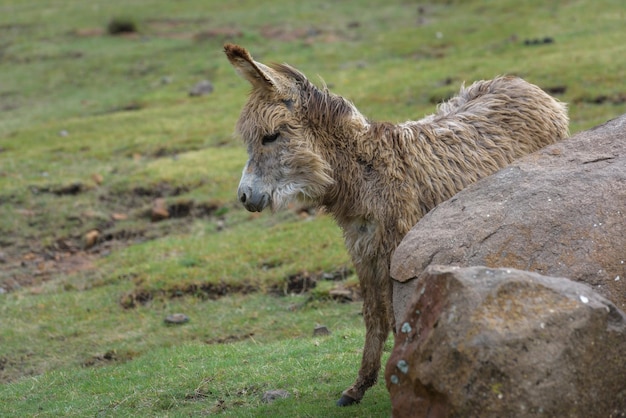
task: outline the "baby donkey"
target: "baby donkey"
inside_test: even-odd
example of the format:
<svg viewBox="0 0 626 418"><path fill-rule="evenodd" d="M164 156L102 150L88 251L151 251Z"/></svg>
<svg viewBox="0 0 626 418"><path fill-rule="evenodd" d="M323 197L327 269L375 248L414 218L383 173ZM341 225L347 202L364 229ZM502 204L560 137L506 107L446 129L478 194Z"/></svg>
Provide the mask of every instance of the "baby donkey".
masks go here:
<svg viewBox="0 0 626 418"><path fill-rule="evenodd" d="M313 85L301 72L286 64L265 65L254 60L245 48L228 43L224 48L230 62L240 74L252 84L252 90L238 120L237 129L247 147L249 158L244 168L237 195L247 210L259 212L268 207L275 211L294 199L319 207L332 214L343 231L346 245L358 275L363 301L363 311L366 333L361 365L355 383L344 391L337 404L343 406L359 402L368 388L375 384L380 370L383 346L391 330L395 330L392 302L392 283L389 272L392 253L412 226L429 211L467 186L507 165L515 159L568 136L568 119L566 107L536 86L515 77L499 77L492 80L476 82L439 107L436 113L421 120L396 124L368 120L348 100Z"/></svg>

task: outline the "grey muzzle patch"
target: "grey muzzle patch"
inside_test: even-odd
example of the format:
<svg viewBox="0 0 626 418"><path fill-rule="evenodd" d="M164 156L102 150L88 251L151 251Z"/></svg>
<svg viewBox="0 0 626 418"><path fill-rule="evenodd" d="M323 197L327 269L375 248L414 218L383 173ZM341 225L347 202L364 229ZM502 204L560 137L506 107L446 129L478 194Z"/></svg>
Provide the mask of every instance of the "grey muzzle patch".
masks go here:
<svg viewBox="0 0 626 418"><path fill-rule="evenodd" d="M248 170L249 163L248 163L242 175L238 189L238 199L249 212L260 212L270 204L270 194L265 185L261 180L260 177L247 172Z"/></svg>
<svg viewBox="0 0 626 418"><path fill-rule="evenodd" d="M252 188L248 186L239 187L238 192L238 196L239 200L249 212L260 212L269 205L270 197L268 193L260 192L255 192Z"/></svg>

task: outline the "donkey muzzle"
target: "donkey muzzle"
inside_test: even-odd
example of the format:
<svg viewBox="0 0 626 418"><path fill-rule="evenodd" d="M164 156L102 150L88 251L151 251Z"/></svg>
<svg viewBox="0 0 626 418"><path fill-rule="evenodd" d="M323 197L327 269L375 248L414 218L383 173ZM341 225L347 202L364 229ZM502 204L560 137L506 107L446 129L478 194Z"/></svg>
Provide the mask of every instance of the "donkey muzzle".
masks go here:
<svg viewBox="0 0 626 418"><path fill-rule="evenodd" d="M251 186L241 185L238 189L238 196L239 200L249 212L260 212L269 205L270 197L268 193L255 191Z"/></svg>
<svg viewBox="0 0 626 418"><path fill-rule="evenodd" d="M249 212L260 212L268 206L270 202L270 195L267 187L262 180L260 176L256 175L254 171L254 163L249 159L243 170L238 189L238 199Z"/></svg>

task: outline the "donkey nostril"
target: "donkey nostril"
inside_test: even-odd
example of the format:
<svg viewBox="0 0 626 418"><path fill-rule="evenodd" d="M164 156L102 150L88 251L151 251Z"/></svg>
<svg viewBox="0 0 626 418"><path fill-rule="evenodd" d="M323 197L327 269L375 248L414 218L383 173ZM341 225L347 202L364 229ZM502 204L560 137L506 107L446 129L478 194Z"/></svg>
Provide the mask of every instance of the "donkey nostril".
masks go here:
<svg viewBox="0 0 626 418"><path fill-rule="evenodd" d="M247 197L245 193L242 193L241 197L240 195L240 199L241 203L245 203L247 199Z"/></svg>

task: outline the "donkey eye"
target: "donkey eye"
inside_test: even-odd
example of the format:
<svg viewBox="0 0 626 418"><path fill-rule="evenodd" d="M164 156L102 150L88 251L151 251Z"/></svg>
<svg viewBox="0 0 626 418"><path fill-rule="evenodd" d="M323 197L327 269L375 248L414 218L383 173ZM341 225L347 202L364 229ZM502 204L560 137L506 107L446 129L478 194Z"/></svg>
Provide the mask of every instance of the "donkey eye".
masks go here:
<svg viewBox="0 0 626 418"><path fill-rule="evenodd" d="M262 144L265 145L273 142L278 138L279 134L277 131L276 133L265 135L263 136L262 140Z"/></svg>

